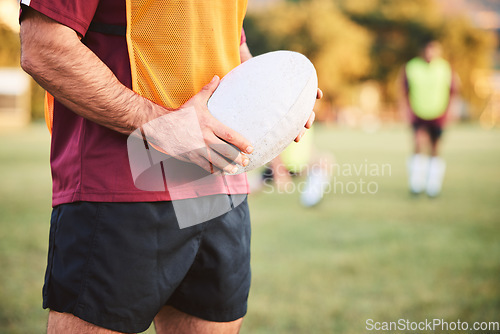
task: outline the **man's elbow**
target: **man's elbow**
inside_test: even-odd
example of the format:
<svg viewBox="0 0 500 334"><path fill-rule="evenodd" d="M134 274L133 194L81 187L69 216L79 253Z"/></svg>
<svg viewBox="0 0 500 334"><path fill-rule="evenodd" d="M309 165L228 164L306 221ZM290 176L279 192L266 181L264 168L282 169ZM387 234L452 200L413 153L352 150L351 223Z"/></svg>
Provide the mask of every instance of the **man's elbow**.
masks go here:
<svg viewBox="0 0 500 334"><path fill-rule="evenodd" d="M47 66L51 57L53 57L54 45L54 39L50 37L57 33L48 29L47 24L44 24L44 21L40 19L40 15L33 11L29 11L21 22L20 33L21 51L20 64L22 69L27 73L36 79L37 75L43 68Z"/></svg>
<svg viewBox="0 0 500 334"><path fill-rule="evenodd" d="M34 63L33 58L25 51L25 47L21 49L21 54L20 65L23 70L30 75L33 76L35 67L36 67Z"/></svg>
<svg viewBox="0 0 500 334"><path fill-rule="evenodd" d="M47 69L51 67L51 59L48 52L45 50L43 50L43 47L39 41L33 40L29 41L25 40L21 40L21 50L20 65L22 69L36 81L40 84L47 79Z"/></svg>
<svg viewBox="0 0 500 334"><path fill-rule="evenodd" d="M40 61L40 54L39 50L41 41L44 37L45 27L39 23L43 22L41 14L30 8L24 8L23 11L20 28L20 35L21 53L20 64L22 69L29 74L33 76L37 67L37 61Z"/></svg>
<svg viewBox="0 0 500 334"><path fill-rule="evenodd" d="M39 61L39 57L37 55L36 44L30 39L25 37L26 33L23 30L21 25L21 50L20 65L23 70L27 73L32 76L36 73L38 66L37 61Z"/></svg>

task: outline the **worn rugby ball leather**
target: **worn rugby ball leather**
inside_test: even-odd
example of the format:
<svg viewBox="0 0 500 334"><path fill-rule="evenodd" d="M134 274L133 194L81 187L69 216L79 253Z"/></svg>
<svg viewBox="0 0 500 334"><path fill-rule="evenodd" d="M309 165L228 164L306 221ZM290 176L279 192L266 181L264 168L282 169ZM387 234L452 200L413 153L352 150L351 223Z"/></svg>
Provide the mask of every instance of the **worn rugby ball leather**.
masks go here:
<svg viewBox="0 0 500 334"><path fill-rule="evenodd" d="M313 109L316 99L318 84L316 71L312 63L302 54L290 51L276 51L254 57L238 66L222 78L219 85L208 102L208 109L214 117L249 140L254 148L253 152L248 155L250 162L246 167L238 166L237 174L249 171L265 164L280 154L298 135L307 121Z"/></svg>

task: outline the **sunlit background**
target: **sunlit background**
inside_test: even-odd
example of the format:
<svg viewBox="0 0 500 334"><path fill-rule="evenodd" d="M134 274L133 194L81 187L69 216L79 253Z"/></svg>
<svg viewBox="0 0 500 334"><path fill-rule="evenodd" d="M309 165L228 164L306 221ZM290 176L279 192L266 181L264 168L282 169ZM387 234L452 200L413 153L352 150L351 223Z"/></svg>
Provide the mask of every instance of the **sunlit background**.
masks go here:
<svg viewBox="0 0 500 334"><path fill-rule="evenodd" d="M308 56L317 69L320 86L326 95L316 106L317 120L314 138L316 148L329 154L339 167L390 166L390 172L383 175L334 173L332 181L340 187L329 192L316 208L302 208L297 191L256 191L250 198L253 227L253 280L248 313L241 333L367 333L366 320L384 321L442 319L447 321L500 322L500 0L249 0L248 13L244 23L248 46L254 55L281 49L298 51ZM19 69L18 4L15 0L0 0L0 333L43 333L47 312L41 309L41 289L45 267L51 200L49 157L50 137L43 120L43 90ZM419 44L430 36L440 41L444 55L460 78L459 98L452 105L452 119L444 134L442 155L448 165L442 194L438 198L414 197L408 193L406 163L412 149L412 136L402 110L400 72L405 63L418 54ZM341 190L340 184L359 183L360 179L377 185L375 194ZM294 181L296 185L305 180L299 176ZM445 331L419 331L419 333L440 333ZM453 333L475 333L457 330Z"/></svg>
<svg viewBox="0 0 500 334"><path fill-rule="evenodd" d="M355 0L317 0L313 1L256 1L250 7L245 24L250 49L256 54L278 49L286 49L301 52L308 56L317 68L321 88L325 91L326 97L319 109L319 116L321 120L353 126L362 126L364 119L376 119L382 122L398 121L400 117L398 110L398 100L400 89L397 78L402 66L418 53L419 46L426 37L432 36L442 42L445 57L452 65L461 78L463 99L455 109L461 119L482 120L485 127L491 127L492 118L498 118L498 93L500 89L500 78L494 71L500 69L500 61L497 42L500 25L500 2L492 0L413 0L409 1Z"/></svg>

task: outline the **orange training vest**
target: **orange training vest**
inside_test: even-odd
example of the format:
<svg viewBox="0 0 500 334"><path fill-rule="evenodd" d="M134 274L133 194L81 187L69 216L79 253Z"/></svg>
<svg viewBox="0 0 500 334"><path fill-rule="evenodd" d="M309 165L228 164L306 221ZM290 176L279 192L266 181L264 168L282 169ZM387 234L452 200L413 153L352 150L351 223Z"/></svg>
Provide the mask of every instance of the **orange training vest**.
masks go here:
<svg viewBox="0 0 500 334"><path fill-rule="evenodd" d="M239 49L243 19L246 12L247 0L213 0L209 1L177 0L156 1L152 0L126 0L127 18L127 30L126 35L131 67L132 89L140 95L168 108L178 108L195 94L217 74L221 78L240 63ZM53 98L47 93L45 111L47 124L51 132L53 113Z"/></svg>

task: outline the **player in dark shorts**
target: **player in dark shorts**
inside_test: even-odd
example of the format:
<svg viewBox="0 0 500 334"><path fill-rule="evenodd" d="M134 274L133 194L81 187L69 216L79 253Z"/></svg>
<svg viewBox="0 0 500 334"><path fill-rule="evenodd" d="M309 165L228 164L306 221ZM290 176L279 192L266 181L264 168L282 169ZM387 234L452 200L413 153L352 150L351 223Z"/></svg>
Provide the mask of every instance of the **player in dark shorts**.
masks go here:
<svg viewBox="0 0 500 334"><path fill-rule="evenodd" d="M224 177L220 174L194 187L188 170L223 170L231 173L232 165L225 159L211 159L217 154L241 165L249 164L246 155L252 151L251 143L212 117L206 104L222 77L250 56L242 28L247 0L176 1L106 0L22 0L21 27L22 67L49 92L47 120L51 134L51 163L53 190L48 260L43 291L43 306L50 309L47 332L52 334L138 332L146 330L154 319L156 333L238 333L246 311L250 280L250 222L247 201L248 185L245 174ZM152 148L144 161L129 161L128 141L136 130L160 118L164 121L154 134L154 143L176 158L178 186L174 197L172 188L160 190L170 169L162 163L152 164ZM207 207L197 205L199 198L210 204L215 197L231 204L228 212L181 229L175 203L188 201L193 212ZM145 164L161 176L147 190L137 187L132 176L132 164ZM202 130L201 143L209 143L212 150L201 149L192 134L194 128ZM178 115L175 121L165 121L164 115ZM141 147L149 147L148 140L140 138ZM239 197L238 205L234 205L234 196Z"/></svg>
<svg viewBox="0 0 500 334"><path fill-rule="evenodd" d="M414 58L407 63L403 71L404 93L405 101L414 135L414 155L408 160L409 178L409 185L411 193L418 194L424 191L431 197L437 196L441 191L445 168L445 162L439 156L439 144L449 112L450 105L456 92L457 79L448 62L440 57L441 49L438 41L430 41L424 44L420 56Z"/></svg>

